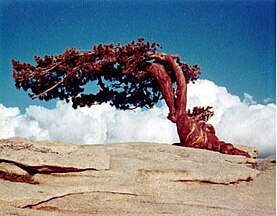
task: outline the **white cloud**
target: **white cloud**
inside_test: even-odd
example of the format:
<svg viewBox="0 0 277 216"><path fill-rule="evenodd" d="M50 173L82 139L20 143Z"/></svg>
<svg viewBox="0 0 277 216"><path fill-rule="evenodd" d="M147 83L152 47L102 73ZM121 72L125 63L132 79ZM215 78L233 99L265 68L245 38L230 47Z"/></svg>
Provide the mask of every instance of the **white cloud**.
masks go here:
<svg viewBox="0 0 277 216"><path fill-rule="evenodd" d="M76 143L90 144L133 141L144 141L169 143L178 142L178 137L176 131L175 125L166 119L168 110L164 103L159 107L155 107L149 110L123 111L118 110L106 104L74 110L71 105L64 102L57 102L55 109L48 109L38 106L29 106L22 115L18 108L10 108L0 104L0 138L6 138L15 136L19 136L37 140L58 140ZM275 118L276 114L276 104L268 104L264 105L256 103L251 95L245 94L243 100L236 96L229 94L226 88L217 86L213 82L206 80L199 80L194 84L190 84L188 88L188 106L192 108L194 106L213 106L216 115L209 121L216 127L218 137L223 140L232 143L248 145L258 148L261 156L266 156L275 154L276 128Z"/></svg>

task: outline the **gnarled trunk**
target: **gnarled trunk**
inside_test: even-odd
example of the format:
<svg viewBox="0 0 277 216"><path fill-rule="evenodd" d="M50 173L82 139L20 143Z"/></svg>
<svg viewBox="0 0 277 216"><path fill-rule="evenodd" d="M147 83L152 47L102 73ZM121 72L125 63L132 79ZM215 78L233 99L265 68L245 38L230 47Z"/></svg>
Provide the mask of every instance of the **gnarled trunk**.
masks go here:
<svg viewBox="0 0 277 216"><path fill-rule="evenodd" d="M164 99L169 109L168 119L175 123L177 128L178 136L179 134L180 143L182 146L206 149L216 151L227 154L242 155L248 157L250 157L248 153L241 150L237 149L231 144L220 141L215 134L215 130L212 125L208 124L204 121L196 118L190 117L187 113L186 109L187 101L187 81L185 76L181 68L178 64L174 59L179 57L168 55L162 55L160 56L156 56L155 55L156 59L166 61L171 68L175 75L177 83L177 90L175 91L173 87L171 79L168 73L163 65L158 63L150 63L145 69L146 72L150 74L156 78L160 86L161 91ZM187 70L191 70L189 66L187 66Z"/></svg>

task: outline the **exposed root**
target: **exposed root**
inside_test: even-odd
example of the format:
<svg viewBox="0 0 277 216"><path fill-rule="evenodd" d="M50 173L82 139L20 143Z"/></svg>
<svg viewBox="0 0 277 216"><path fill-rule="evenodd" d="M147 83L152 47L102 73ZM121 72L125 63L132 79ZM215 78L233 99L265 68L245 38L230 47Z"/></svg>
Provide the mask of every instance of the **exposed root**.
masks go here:
<svg viewBox="0 0 277 216"><path fill-rule="evenodd" d="M225 143L224 141L220 141L216 135L215 128L211 125L202 120L197 120L193 118L185 117L187 118L181 119L177 126L180 129L178 130L182 132L178 134L182 137L181 142L183 146L210 150L219 152L225 154L235 155L239 155L244 156L249 158L251 157L249 153L245 151L236 148L230 143ZM189 128L185 134L184 132L185 128Z"/></svg>

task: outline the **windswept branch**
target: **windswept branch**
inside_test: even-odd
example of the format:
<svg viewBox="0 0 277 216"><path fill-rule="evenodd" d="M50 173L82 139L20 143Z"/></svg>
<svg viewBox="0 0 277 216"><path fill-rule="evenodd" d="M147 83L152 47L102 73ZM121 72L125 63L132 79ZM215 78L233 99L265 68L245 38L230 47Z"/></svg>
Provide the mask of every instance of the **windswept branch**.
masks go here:
<svg viewBox="0 0 277 216"><path fill-rule="evenodd" d="M58 86L59 85L63 83L64 81L65 80L60 80L60 81L56 83L56 84L49 88L37 95L32 96L31 98L34 99L38 98L44 95L48 92L52 90Z"/></svg>

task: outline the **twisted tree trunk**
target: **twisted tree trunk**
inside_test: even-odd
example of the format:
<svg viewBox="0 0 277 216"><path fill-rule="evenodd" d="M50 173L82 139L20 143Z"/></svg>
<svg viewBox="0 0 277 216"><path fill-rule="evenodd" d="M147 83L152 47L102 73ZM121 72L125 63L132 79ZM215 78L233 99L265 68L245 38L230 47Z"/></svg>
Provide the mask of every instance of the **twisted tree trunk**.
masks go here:
<svg viewBox="0 0 277 216"><path fill-rule="evenodd" d="M187 100L187 81L185 76L181 68L175 60L179 57L171 55L161 54L159 55L155 55L155 59L165 61L171 68L175 75L177 83L177 90L175 91L173 87L171 79L167 71L163 65L159 63L150 63L146 66L145 71L155 77L158 82L165 101L169 109L168 119L177 125L176 126L180 141L180 145L190 147L206 149L216 151L227 154L242 155L247 157L251 157L248 153L241 150L235 148L232 144L223 142L219 140L215 134L215 130L213 126L200 119L189 116L186 110ZM191 70L189 66L187 64L187 70Z"/></svg>

